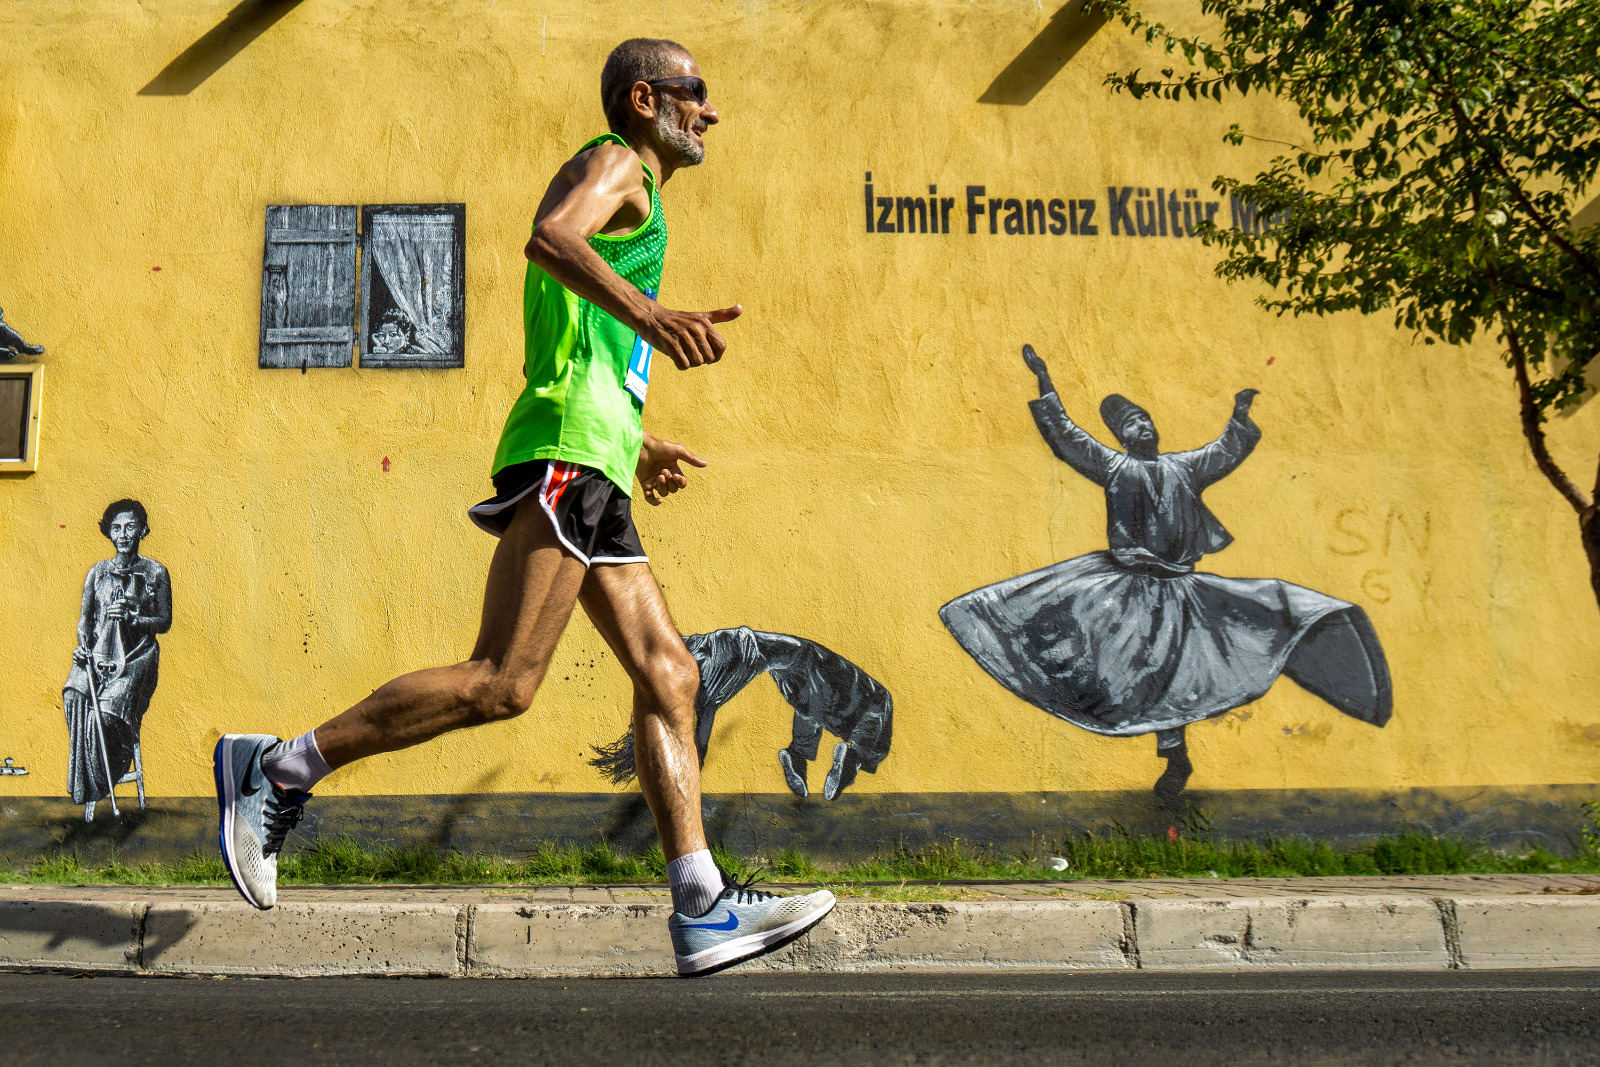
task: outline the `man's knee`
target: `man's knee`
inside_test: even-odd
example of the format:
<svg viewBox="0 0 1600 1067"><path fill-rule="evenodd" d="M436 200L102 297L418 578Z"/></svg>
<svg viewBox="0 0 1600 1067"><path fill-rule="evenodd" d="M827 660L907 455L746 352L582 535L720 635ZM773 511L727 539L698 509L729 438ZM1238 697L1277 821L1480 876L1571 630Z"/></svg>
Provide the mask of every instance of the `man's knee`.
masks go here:
<svg viewBox="0 0 1600 1067"><path fill-rule="evenodd" d="M496 722L518 717L530 707L538 686L537 681L511 676L490 663L468 663L468 675L457 696L471 711L475 719L482 723Z"/></svg>
<svg viewBox="0 0 1600 1067"><path fill-rule="evenodd" d="M686 711L691 714L699 689L700 679L697 661L684 648L660 653L648 663L639 687L662 712Z"/></svg>

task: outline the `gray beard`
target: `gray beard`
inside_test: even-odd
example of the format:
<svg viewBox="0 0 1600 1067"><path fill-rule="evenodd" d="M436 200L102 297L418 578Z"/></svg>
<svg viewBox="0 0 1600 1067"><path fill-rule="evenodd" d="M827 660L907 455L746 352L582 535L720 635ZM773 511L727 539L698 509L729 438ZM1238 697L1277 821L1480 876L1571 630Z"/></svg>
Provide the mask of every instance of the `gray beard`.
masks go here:
<svg viewBox="0 0 1600 1067"><path fill-rule="evenodd" d="M692 166L701 164L705 157L704 145L696 144L689 134L677 126L681 114L676 103L669 98L663 100L654 122L654 129L658 142L667 154L671 155L675 164L681 166Z"/></svg>

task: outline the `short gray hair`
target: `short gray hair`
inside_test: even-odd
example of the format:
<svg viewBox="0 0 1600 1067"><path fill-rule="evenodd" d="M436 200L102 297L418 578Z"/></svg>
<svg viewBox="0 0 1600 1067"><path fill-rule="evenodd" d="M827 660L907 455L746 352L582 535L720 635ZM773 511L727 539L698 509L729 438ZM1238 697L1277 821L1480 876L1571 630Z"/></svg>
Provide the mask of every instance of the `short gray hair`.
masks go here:
<svg viewBox="0 0 1600 1067"><path fill-rule="evenodd" d="M684 46L666 39L635 38L624 41L612 50L603 67L601 78L601 94L603 110L610 130L620 135L626 134L632 113L629 104L631 89L639 81L650 81L671 76L670 59L679 56L689 57L690 53Z"/></svg>

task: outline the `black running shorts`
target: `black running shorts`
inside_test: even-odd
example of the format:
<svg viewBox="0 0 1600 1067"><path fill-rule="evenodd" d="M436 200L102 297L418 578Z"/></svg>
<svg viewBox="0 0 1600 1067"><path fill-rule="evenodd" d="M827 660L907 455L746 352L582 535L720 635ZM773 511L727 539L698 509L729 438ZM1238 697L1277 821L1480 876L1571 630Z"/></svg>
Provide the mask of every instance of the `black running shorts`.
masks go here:
<svg viewBox="0 0 1600 1067"><path fill-rule="evenodd" d="M557 460L537 460L507 466L493 476L496 495L468 509L470 519L481 529L497 537L505 533L520 503L537 503L552 524L560 543L584 564L648 562L631 515L631 499L598 470Z"/></svg>

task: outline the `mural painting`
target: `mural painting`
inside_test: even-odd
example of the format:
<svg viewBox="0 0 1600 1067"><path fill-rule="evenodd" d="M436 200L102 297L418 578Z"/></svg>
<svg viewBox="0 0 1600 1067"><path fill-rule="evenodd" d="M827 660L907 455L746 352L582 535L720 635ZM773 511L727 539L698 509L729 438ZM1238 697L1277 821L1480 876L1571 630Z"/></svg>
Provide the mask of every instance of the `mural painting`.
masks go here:
<svg viewBox="0 0 1600 1067"><path fill-rule="evenodd" d="M463 362L464 287L460 271L464 258L464 204L367 206L362 211L362 366L393 367L461 366Z"/></svg>
<svg viewBox="0 0 1600 1067"><path fill-rule="evenodd" d="M1228 425L1218 440L1193 451L1161 453L1156 426L1146 410L1115 393L1102 401L1099 414L1125 451L1105 447L1071 420L1033 347L1023 346L1023 359L1038 378L1040 397L1029 404L1039 431L1058 458L1105 490L1109 547L965 594L940 608L941 618L957 641L989 674L1016 695L1055 716L1110 737L1155 733L1158 754L1168 762L1154 792L1168 802L1180 796L1192 772L1184 728L1261 698L1281 673L1350 716L1381 728L1391 716L1392 698L1385 656L1365 611L1353 604L1281 580L1224 578L1194 569L1203 555L1225 549L1233 539L1202 501L1202 492L1243 464L1262 436L1249 414L1257 390L1239 391Z"/></svg>
<svg viewBox="0 0 1600 1067"><path fill-rule="evenodd" d="M262 293L259 366L266 369L350 368L358 341L363 368L453 368L465 365L465 204L412 205L275 205L267 208Z"/></svg>
<svg viewBox="0 0 1600 1067"><path fill-rule="evenodd" d="M10 361L20 356L36 356L45 353L44 347L27 343L16 329L6 323L3 309L0 309L0 362Z"/></svg>
<svg viewBox="0 0 1600 1067"><path fill-rule="evenodd" d="M357 289L358 208L347 205L274 205L267 208L261 308L259 363L260 368L297 369L351 367L354 342Z"/></svg>
<svg viewBox="0 0 1600 1067"><path fill-rule="evenodd" d="M169 574L163 565L140 554L141 542L151 534L147 512L139 500L121 499L106 507L99 529L111 542L117 555L92 565L84 584L76 646L62 699L69 733L68 789L73 802L85 806L85 821L94 819L96 802L108 797L114 815L119 814L113 786L130 782L136 785L141 809L146 801L139 730L158 681L160 650L156 637L169 631L172 621L172 595Z"/></svg>
<svg viewBox="0 0 1600 1067"><path fill-rule="evenodd" d="M695 739L700 761L705 762L716 712L763 672L768 673L794 712L791 742L776 755L788 788L800 797L809 797L808 765L816 759L824 730L842 739L834 746L823 788L824 799L833 800L853 783L860 770L872 774L889 752L892 730L892 696L882 685L850 661L814 641L785 634L756 631L746 626L686 636L684 642L700 668L700 686L696 701ZM614 743L594 749L598 755L589 761L618 786L632 781L635 775L632 730Z"/></svg>
<svg viewBox="0 0 1600 1067"><path fill-rule="evenodd" d="M711 31L719 54L773 56L760 89L725 98L727 73L709 79L710 102L730 104L709 161L679 178L697 271L667 270L658 298L744 304L721 366L688 374L657 367L647 426L671 427L713 461L686 510L635 512L645 535L681 544L657 562L701 679L683 701L725 845L792 845L831 862L944 840L1017 851L1068 827L1165 831L1191 801L1226 835L1325 835L1399 827L1536 836L1595 791L1600 759L1600 637L1582 584L1552 580L1578 566L1565 505L1529 474L1502 377L1459 373L1460 351L1422 346L1379 316L1290 321L1261 311L1253 287L1224 284L1201 225L1263 237L1280 218L1210 181L1223 167L1193 115L1128 107L1101 79L1138 63L1122 34L1098 33L1072 63L1051 36L1037 97L976 98L1050 13L996 8L986 32L912 3L728 8ZM88 0L101 19L9 21L19 55L71 49L75 63L12 63L0 79L18 100L51 100L0 157L0 206L13 268L0 296L0 608L7 718L0 795L51 840L181 859L213 817L206 752L222 729L311 727L319 708L456 647L476 624L486 544L448 508L482 478L525 359L525 247L541 199L528 174L558 167L607 120L595 99L595 64L638 11L607 2L558 27L464 6L451 78L416 78L438 56L434 5L364 6L357 78L319 19L285 18L190 98L133 97L94 72L124 69L130 40L175 55L194 35L127 5ZM491 780L474 734L438 744L431 759L378 758L317 788L317 833L410 847L435 840L509 856L544 839L644 847L650 834L629 751L627 687L579 668L493 735L514 758ZM738 134L775 102L824 96L831 77L861 83L847 123L793 124L792 156L839 164L790 168L778 184ZM110 499L147 500L154 553L186 580L180 617L169 582L135 578L89 531ZM1063 292L1050 320L1094 378L1069 382L1066 343L1039 336L1049 369L1016 367L1038 309ZM1546 425L1555 454L1594 455L1597 404ZM1282 133L1277 106L1257 97L1207 106L1242 129ZM599 631L579 626L560 655L602 669L612 656ZM798 62L772 42L821 34L838 46ZM973 372L973 341L998 337L1003 376ZM1161 363L1159 380L1112 369L1130 347ZM175 642L198 614L217 620L191 648ZM507 80L506 54L539 57L539 70ZM525 122L528 90L564 118ZM923 77L922 55L948 56L953 78ZM102 264L86 302L73 265ZM962 504L1008 499L987 522ZM801 594L804 620L773 612ZM0 841L22 861L16 820ZM1567 821L1540 844L1565 850ZM698 87L665 88L686 108ZM135 810L141 770L152 810ZM934 132L907 140L908 115Z"/></svg>

